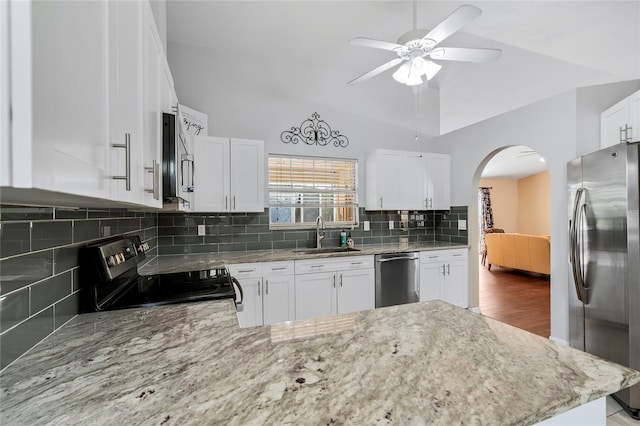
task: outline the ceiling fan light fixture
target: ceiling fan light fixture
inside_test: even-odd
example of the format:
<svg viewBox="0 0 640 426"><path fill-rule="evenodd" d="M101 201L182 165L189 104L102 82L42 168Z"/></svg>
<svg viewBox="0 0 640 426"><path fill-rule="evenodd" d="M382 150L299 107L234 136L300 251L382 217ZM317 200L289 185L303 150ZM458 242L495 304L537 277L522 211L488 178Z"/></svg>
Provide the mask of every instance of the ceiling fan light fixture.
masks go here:
<svg viewBox="0 0 640 426"><path fill-rule="evenodd" d="M409 78L405 84L408 86L414 86L419 85L423 83L423 81L420 75L416 75L412 74L409 77Z"/></svg>
<svg viewBox="0 0 640 426"><path fill-rule="evenodd" d="M411 75L411 66L409 62L405 62L392 74L393 78L398 82L406 85Z"/></svg>

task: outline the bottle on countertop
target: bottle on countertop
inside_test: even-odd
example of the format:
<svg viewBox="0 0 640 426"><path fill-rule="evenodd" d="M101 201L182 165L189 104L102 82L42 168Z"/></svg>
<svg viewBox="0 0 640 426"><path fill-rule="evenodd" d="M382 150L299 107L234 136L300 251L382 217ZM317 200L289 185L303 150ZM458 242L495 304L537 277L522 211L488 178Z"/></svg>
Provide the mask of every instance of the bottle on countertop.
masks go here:
<svg viewBox="0 0 640 426"><path fill-rule="evenodd" d="M354 247L354 243L351 232L350 231L347 237L346 244L346 245L348 248L352 248Z"/></svg>
<svg viewBox="0 0 640 426"><path fill-rule="evenodd" d="M346 230L342 230L340 234L340 247L346 247L347 245L347 235L345 231Z"/></svg>

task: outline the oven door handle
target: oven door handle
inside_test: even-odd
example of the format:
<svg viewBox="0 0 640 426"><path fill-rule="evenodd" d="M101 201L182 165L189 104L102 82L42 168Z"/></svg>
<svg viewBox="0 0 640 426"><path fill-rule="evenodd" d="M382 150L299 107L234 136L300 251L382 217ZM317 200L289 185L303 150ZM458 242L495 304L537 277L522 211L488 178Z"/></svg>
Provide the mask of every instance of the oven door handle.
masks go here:
<svg viewBox="0 0 640 426"><path fill-rule="evenodd" d="M235 277L231 277L231 281L234 287L234 289L236 293L236 297L235 299L236 305L244 303L243 302L243 290L239 282ZM241 294L240 295L240 300L238 301L237 293Z"/></svg>

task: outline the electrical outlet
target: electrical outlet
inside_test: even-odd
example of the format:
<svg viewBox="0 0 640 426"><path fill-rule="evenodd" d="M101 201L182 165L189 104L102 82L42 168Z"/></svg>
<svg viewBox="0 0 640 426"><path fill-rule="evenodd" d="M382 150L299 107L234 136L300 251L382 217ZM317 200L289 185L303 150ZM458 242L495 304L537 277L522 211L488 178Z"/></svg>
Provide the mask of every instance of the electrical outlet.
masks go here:
<svg viewBox="0 0 640 426"><path fill-rule="evenodd" d="M466 230L467 228L467 221L465 220L458 220L458 230Z"/></svg>
<svg viewBox="0 0 640 426"><path fill-rule="evenodd" d="M107 237L110 236L110 226L103 226L103 237Z"/></svg>
<svg viewBox="0 0 640 426"><path fill-rule="evenodd" d="M395 221L391 220L389 222L389 227L390 231L392 229L394 229L394 222Z"/></svg>
<svg viewBox="0 0 640 426"><path fill-rule="evenodd" d="M370 229L370 222L368 221L363 221L363 230L365 231L369 231Z"/></svg>
<svg viewBox="0 0 640 426"><path fill-rule="evenodd" d="M200 236L204 236L206 234L205 225L198 225L197 230L197 235Z"/></svg>

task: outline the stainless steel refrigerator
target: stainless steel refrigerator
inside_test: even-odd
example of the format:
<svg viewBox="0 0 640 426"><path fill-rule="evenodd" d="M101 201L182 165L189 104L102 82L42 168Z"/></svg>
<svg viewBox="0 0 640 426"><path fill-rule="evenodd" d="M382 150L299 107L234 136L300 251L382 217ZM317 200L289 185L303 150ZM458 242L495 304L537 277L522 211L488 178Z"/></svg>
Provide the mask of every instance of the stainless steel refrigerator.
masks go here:
<svg viewBox="0 0 640 426"><path fill-rule="evenodd" d="M570 296L570 344L574 347L640 371L640 302L639 177L638 169L639 143L616 145L578 158L568 163L567 176L569 194ZM617 399L633 417L638 418L640 406L640 384L614 394Z"/></svg>

